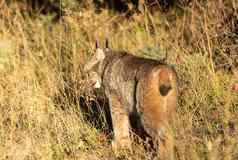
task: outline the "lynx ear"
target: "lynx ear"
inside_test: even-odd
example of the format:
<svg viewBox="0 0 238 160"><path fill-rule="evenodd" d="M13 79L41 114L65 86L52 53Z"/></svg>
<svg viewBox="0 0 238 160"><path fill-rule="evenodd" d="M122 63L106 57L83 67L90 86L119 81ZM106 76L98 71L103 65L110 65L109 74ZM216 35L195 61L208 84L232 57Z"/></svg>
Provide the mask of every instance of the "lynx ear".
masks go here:
<svg viewBox="0 0 238 160"><path fill-rule="evenodd" d="M95 57L96 59L94 60L99 61L105 58L105 54L103 49L99 47L98 41L96 39L95 46L96 50L95 53Z"/></svg>
<svg viewBox="0 0 238 160"><path fill-rule="evenodd" d="M104 59L105 57L105 53L103 49L99 48L97 48L96 51L96 59L99 61Z"/></svg>
<svg viewBox="0 0 238 160"><path fill-rule="evenodd" d="M105 57L105 53L103 49L99 48L97 48L95 52L89 60L85 65L84 67L84 71L86 72L90 70L96 65L101 62L102 62Z"/></svg>

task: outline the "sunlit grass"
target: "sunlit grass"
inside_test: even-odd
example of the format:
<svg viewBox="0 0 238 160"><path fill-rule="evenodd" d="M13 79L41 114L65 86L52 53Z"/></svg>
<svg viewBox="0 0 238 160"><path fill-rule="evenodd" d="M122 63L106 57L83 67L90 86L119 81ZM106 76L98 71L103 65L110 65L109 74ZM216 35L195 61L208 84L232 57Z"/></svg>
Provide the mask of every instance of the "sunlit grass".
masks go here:
<svg viewBox="0 0 238 160"><path fill-rule="evenodd" d="M12 19L7 18L0 21L0 37L0 105L1 109L0 116L0 159L90 159L106 159L115 157L111 150L111 136L98 129L83 118L80 106L79 97L84 96L89 99L87 84L84 80L81 69L86 60L92 53L95 41L99 40L100 46L104 46L105 37L109 38L110 46L115 49L123 49L131 52L136 55L157 59L162 59L168 54L167 62L175 66L178 73L180 92L179 104L176 115L172 123L176 141L176 159L182 160L189 159L193 160L198 159L236 159L238 155L238 131L237 127L238 119L238 94L231 91L231 85L237 81L232 74L222 70L216 71L212 68L213 60L210 55L214 48L222 48L214 39L212 27L200 31L205 24L202 18L198 18L200 12L193 12L193 22L189 23L190 15L178 16L176 21L170 22L165 15L156 14L152 16L146 13L124 21L121 15L113 15L105 10L100 14L95 14L93 10L81 12L67 11L59 23L51 23L49 19L22 17L20 12L9 14ZM126 153L127 159L150 159L151 153L146 152L143 147L136 144L134 153ZM191 33L193 38L187 37L183 35ZM154 26L153 32L149 29ZM181 32L189 28L186 32Z"/></svg>

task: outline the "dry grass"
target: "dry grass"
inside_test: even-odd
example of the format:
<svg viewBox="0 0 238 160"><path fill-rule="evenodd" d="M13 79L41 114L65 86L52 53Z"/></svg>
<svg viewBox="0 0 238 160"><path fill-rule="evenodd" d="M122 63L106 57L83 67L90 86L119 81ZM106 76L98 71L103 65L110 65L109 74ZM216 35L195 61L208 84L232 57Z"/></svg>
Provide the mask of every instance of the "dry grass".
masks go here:
<svg viewBox="0 0 238 160"><path fill-rule="evenodd" d="M13 10L6 8L0 11L0 38L0 105L1 109L0 116L0 159L80 159L84 160L115 159L110 147L111 137L83 119L79 98L82 95L88 99L87 95L90 91L82 78L82 74L80 69L91 53L96 39L103 40L106 36L110 37L110 45L116 49L125 49L141 56L156 58L163 58L167 51L169 56L168 62L176 66L180 80L181 95L176 117L172 123L176 139L176 160L189 160L204 159L215 160L219 159L232 160L238 159L238 94L231 91L231 85L238 82L236 76L218 67L213 59L216 50L234 68L235 57L237 53L229 57L226 53L227 49L234 45L225 35L233 32L226 24L222 33L217 27L226 17L221 13L227 12L226 4L219 0L220 9L216 7L216 2L210 1L206 7L195 3L179 16L174 13L167 15L156 13L152 16L149 12L139 15L135 15L129 20L123 20L123 15L109 15L105 9L101 14L97 14L91 9L80 12L67 11L59 23L51 23L47 17L32 19L26 15L22 16L17 8ZM142 146L134 145L135 153L126 153L124 159L150 159L151 153L146 153ZM220 34L225 34L224 43L219 42ZM237 2L231 0L229 6L237 7Z"/></svg>

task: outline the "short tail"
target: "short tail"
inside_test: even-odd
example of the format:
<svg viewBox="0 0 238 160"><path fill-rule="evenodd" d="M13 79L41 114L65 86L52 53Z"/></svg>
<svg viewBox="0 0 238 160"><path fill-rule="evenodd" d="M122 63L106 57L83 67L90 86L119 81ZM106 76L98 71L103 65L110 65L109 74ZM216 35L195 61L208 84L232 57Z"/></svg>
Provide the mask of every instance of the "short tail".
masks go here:
<svg viewBox="0 0 238 160"><path fill-rule="evenodd" d="M161 95L164 96L168 95L169 92L172 88L172 86L167 86L162 84L162 85L159 86L159 90Z"/></svg>
<svg viewBox="0 0 238 160"><path fill-rule="evenodd" d="M173 89L174 77L173 71L169 68L161 68L159 71L158 79L159 79L158 89L161 96L167 96L169 92Z"/></svg>

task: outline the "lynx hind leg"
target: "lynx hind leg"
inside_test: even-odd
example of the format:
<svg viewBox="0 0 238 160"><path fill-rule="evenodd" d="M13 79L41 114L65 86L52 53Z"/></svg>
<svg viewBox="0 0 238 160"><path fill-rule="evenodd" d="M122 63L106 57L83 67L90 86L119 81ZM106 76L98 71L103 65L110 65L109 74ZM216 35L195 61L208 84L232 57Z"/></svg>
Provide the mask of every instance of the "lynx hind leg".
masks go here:
<svg viewBox="0 0 238 160"><path fill-rule="evenodd" d="M111 111L112 123L113 123L114 139L112 143L112 148L115 153L119 153L120 150L122 150L126 149L131 150L131 144L129 130L129 118L128 114L126 110L122 104L117 96L113 95L112 94L109 98L110 107Z"/></svg>
<svg viewBox="0 0 238 160"><path fill-rule="evenodd" d="M169 126L167 125L163 125L165 126L160 127L158 131L158 143L159 155L159 159L162 160L174 160L174 140L172 132Z"/></svg>

